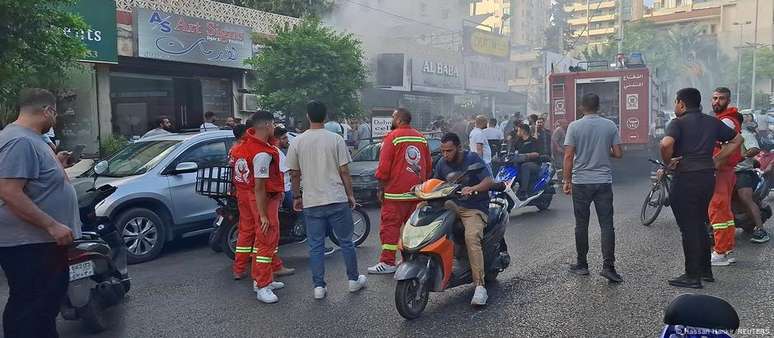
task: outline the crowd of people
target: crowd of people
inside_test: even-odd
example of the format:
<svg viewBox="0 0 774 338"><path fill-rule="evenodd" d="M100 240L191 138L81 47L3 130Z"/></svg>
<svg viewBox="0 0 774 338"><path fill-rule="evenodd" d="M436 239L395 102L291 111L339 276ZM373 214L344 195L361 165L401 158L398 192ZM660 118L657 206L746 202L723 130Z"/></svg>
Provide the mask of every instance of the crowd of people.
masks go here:
<svg viewBox="0 0 774 338"><path fill-rule="evenodd" d="M377 172L381 207L380 254L375 265L368 268L369 274L391 274L397 270L396 256L401 228L419 204L410 188L433 177L444 181L452 173L480 166L462 181L461 193L469 198L459 200L453 208L461 219L475 290L470 304L484 306L488 299L481 242L488 217L489 191L493 187L492 160L500 149L522 156L520 186L527 187L540 159L552 159L563 167L563 192L572 196L575 218L576 262L569 267L572 274L588 275L588 228L592 203L600 223L603 262L601 275L612 282L624 281L615 268L615 237L611 159L623 157L618 126L599 115L599 96L587 93L579 100L582 117L573 122L555 121L553 130L546 129L546 118L531 114L525 122L518 113L503 122L484 116L459 121L441 136L440 159L433 164L426 137L412 126L412 113L401 107L392 114L392 130L384 137ZM314 299L324 299L328 292L325 280L325 237L332 231L337 235L346 267L349 292L355 293L367 287L367 277L359 273L356 253L352 239L354 225L351 210L356 205L349 168L351 160L350 148L371 141L371 131L366 121L350 121L346 125L329 116L325 104L312 100L307 106L308 130L295 123L296 138L290 143L287 128L277 126L272 112L256 111L244 125L230 117L224 127L233 130L237 141L229 153L240 216L233 276L236 280L247 278L249 269L258 301L274 304L280 300L274 291L286 286L275 278L295 273L294 269L285 267L278 254L279 208L284 204L303 214L307 231ZM56 336L56 316L68 282L66 249L81 232L76 193L62 167L66 165L41 136L56 124L56 99L49 91L31 88L20 92L18 120L0 131L0 223L0 261L11 291L3 317L6 337ZM682 237L686 273L667 282L676 287L701 288L703 282L715 282L711 267L734 264L735 224L731 204L736 193L745 201L756 182L743 174L756 165L754 157L764 139L754 134L753 122L730 105L731 91L721 87L712 92L713 116L701 112L701 92L690 87L677 92L675 102L676 119L671 122L660 145L661 156L673 178L671 206ZM756 225L751 229L753 242L762 243L769 240L759 215L747 208ZM145 137L167 133L173 127L169 118L161 117ZM213 114L207 112L201 132L219 129ZM714 245L709 238L708 225L713 229ZM520 187L519 195L530 194Z"/></svg>

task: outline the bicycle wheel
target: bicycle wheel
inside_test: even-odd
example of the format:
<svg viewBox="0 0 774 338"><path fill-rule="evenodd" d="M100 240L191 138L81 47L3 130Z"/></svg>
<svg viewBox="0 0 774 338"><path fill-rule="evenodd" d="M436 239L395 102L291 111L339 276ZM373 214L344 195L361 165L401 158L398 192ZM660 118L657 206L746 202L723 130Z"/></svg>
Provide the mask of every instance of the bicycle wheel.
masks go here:
<svg viewBox="0 0 774 338"><path fill-rule="evenodd" d="M642 207L641 216L641 221L643 225L648 226L652 224L655 221L663 207L663 203L665 195L665 187L663 181L659 179L652 187L648 193Z"/></svg>

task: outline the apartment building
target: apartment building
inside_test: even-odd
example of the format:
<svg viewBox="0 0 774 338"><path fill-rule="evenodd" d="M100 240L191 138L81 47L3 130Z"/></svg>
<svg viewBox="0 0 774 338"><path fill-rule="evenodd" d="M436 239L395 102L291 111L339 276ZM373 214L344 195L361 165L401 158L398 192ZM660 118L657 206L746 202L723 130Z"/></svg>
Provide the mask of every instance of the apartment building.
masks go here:
<svg viewBox="0 0 774 338"><path fill-rule="evenodd" d="M577 46L594 46L608 42L619 33L619 26L621 21L631 21L640 19L643 15L644 9L644 4L643 0L568 0L565 5L565 11L569 16L568 23L578 41Z"/></svg>

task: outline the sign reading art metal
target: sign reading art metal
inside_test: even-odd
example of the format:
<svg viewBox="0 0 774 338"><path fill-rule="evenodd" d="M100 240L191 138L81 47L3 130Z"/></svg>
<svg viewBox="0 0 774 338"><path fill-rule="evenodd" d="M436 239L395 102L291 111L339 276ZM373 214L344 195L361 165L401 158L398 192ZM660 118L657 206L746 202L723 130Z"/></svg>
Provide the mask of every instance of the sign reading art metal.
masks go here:
<svg viewBox="0 0 774 338"><path fill-rule="evenodd" d="M212 65L246 69L250 67L244 62L253 55L251 29L247 27L169 13L151 9L135 8L135 34L137 41L137 56L147 58Z"/></svg>

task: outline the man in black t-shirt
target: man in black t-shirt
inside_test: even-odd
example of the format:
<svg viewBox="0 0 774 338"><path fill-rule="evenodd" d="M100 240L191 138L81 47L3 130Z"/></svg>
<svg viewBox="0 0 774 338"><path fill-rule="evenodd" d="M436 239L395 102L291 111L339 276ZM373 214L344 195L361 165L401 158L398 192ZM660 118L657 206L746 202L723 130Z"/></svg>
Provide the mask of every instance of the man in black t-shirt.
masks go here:
<svg viewBox="0 0 774 338"><path fill-rule="evenodd" d="M519 189L516 196L523 201L527 199L531 193L533 181L539 171L540 167L537 162L540 155L540 147L536 139L532 137L529 125L522 124L517 127L517 137L518 139L515 143L515 147L518 152L520 164L519 177Z"/></svg>
<svg viewBox="0 0 774 338"><path fill-rule="evenodd" d="M714 191L716 168L724 163L733 152L738 151L743 141L740 135L716 118L701 112L701 94L696 88L686 88L678 91L675 103L675 111L678 117L671 121L666 131L666 135L661 142L661 158L674 172L673 184L670 197L672 209L681 232L685 259L685 274L668 281L671 286L691 288L702 288L702 281L714 282L710 261L710 244L706 225L708 221L707 210ZM725 143L720 153L713 158L713 150L717 142Z"/></svg>

